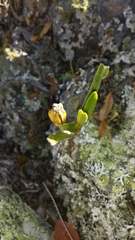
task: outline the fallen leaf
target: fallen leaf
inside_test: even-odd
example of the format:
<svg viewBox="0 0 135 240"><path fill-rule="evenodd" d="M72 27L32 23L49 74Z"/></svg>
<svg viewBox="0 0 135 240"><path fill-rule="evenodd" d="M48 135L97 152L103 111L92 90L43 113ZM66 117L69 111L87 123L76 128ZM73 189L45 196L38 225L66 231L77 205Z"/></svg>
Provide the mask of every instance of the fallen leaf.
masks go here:
<svg viewBox="0 0 135 240"><path fill-rule="evenodd" d="M106 128L107 130L108 125L106 121L104 119L100 124L98 129L98 133L101 138L105 132Z"/></svg>
<svg viewBox="0 0 135 240"><path fill-rule="evenodd" d="M111 118L107 121L108 123L114 119L119 115L118 112L115 112Z"/></svg>
<svg viewBox="0 0 135 240"><path fill-rule="evenodd" d="M109 10L110 13L114 13L117 9L118 8L115 4L115 6L111 7Z"/></svg>
<svg viewBox="0 0 135 240"><path fill-rule="evenodd" d="M30 39L32 40L30 41L34 42L38 42L39 41L39 37L40 36L36 35Z"/></svg>
<svg viewBox="0 0 135 240"><path fill-rule="evenodd" d="M24 170L25 165L28 161L28 159L24 156L19 156L17 160L17 165L19 168L22 175L23 172L23 168Z"/></svg>
<svg viewBox="0 0 135 240"><path fill-rule="evenodd" d="M42 37L43 39L43 36L47 33L50 28L52 24L52 19L51 19L46 23L45 24L42 30L39 35L39 41Z"/></svg>
<svg viewBox="0 0 135 240"><path fill-rule="evenodd" d="M53 21L52 20L51 18L47 23L46 22L40 33L38 34L40 35L36 35L31 38L31 41L36 42L37 42L41 39L42 39L44 35L48 32L51 26Z"/></svg>
<svg viewBox="0 0 135 240"><path fill-rule="evenodd" d="M48 82L52 83L51 84L50 87L50 91L52 95L55 95L58 89L57 83L56 83L55 79L49 76L47 78Z"/></svg>
<svg viewBox="0 0 135 240"><path fill-rule="evenodd" d="M80 240L79 236L77 232L73 226L72 225L65 221L64 222L71 236L70 238L64 226L63 225L62 221L59 219L57 219L54 231L54 240L72 240L70 239L76 240Z"/></svg>
<svg viewBox="0 0 135 240"><path fill-rule="evenodd" d="M114 28L110 28L109 30L109 34L111 37L114 33Z"/></svg>
<svg viewBox="0 0 135 240"><path fill-rule="evenodd" d="M31 22L28 16L26 16L28 15L24 16L24 19L27 25L28 26L29 26Z"/></svg>
<svg viewBox="0 0 135 240"><path fill-rule="evenodd" d="M19 156L17 160L20 166L24 166L25 164L28 160L25 156L21 155L22 156Z"/></svg>
<svg viewBox="0 0 135 240"><path fill-rule="evenodd" d="M99 120L99 116L93 112L92 112L91 116L95 118L97 120Z"/></svg>
<svg viewBox="0 0 135 240"><path fill-rule="evenodd" d="M36 92L34 92L30 94L29 97L30 100L32 100L39 94Z"/></svg>
<svg viewBox="0 0 135 240"><path fill-rule="evenodd" d="M113 105L113 99L112 95L113 91L112 91L106 96L103 107L100 109L99 114L99 120L102 121L106 118L111 109Z"/></svg>

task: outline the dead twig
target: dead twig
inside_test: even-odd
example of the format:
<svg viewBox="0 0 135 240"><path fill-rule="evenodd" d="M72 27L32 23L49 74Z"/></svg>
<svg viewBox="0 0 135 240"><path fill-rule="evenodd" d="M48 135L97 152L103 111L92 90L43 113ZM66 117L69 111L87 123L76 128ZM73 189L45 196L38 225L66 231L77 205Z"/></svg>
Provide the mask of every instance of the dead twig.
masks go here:
<svg viewBox="0 0 135 240"><path fill-rule="evenodd" d="M12 13L14 17L20 21L21 22L23 22L23 17L21 16L22 17L18 16L13 7L11 0L9 0L9 5Z"/></svg>
<svg viewBox="0 0 135 240"><path fill-rule="evenodd" d="M67 227L64 222L61 215L59 210L53 197L46 185L44 182L43 184L46 190L50 197L51 198L56 210L63 225L70 239L73 240L73 239L68 229L67 228Z"/></svg>

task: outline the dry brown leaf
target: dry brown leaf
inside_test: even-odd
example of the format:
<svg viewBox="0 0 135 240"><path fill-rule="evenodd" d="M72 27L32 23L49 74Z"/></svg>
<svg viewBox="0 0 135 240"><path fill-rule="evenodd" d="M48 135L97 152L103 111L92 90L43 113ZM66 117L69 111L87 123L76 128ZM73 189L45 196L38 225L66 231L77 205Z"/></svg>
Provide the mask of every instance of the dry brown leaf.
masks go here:
<svg viewBox="0 0 135 240"><path fill-rule="evenodd" d="M31 22L28 16L26 14L24 17L25 23L26 21L27 26L29 26Z"/></svg>
<svg viewBox="0 0 135 240"><path fill-rule="evenodd" d="M109 31L110 36L112 36L114 33L114 28L110 28Z"/></svg>
<svg viewBox="0 0 135 240"><path fill-rule="evenodd" d="M32 100L39 94L36 92L34 92L30 94L29 97L30 100Z"/></svg>
<svg viewBox="0 0 135 240"><path fill-rule="evenodd" d="M37 35L36 35L30 39L32 40L30 41L37 42L39 41L39 36Z"/></svg>
<svg viewBox="0 0 135 240"><path fill-rule="evenodd" d="M71 240L71 239L68 234L63 225L62 221L59 219L57 219L54 231L54 240ZM64 221L65 224L69 232L73 239L74 240L80 240L79 236L77 232L74 227L70 224L68 222Z"/></svg>
<svg viewBox="0 0 135 240"><path fill-rule="evenodd" d="M42 30L39 35L39 41L42 37L43 39L43 36L47 33L51 26L53 21L52 20L51 18L47 23L46 22Z"/></svg>
<svg viewBox="0 0 135 240"><path fill-rule="evenodd" d="M118 112L115 112L111 118L107 121L108 123L114 119L119 115Z"/></svg>
<svg viewBox="0 0 135 240"><path fill-rule="evenodd" d="M99 120L102 121L105 119L106 119L107 116L111 109L113 105L113 99L112 95L113 91L112 91L106 96L103 107L100 109L99 114Z"/></svg>
<svg viewBox="0 0 135 240"><path fill-rule="evenodd" d="M109 12L114 13L117 9L118 7L116 5L112 7L109 9Z"/></svg>
<svg viewBox="0 0 135 240"><path fill-rule="evenodd" d="M32 37L31 36L31 41L36 42L37 42L41 39L42 39L44 35L48 32L51 26L53 21L52 20L51 18L44 26L39 34L40 35L36 35Z"/></svg>
<svg viewBox="0 0 135 240"><path fill-rule="evenodd" d="M100 124L98 129L98 133L101 138L105 132L106 128L107 130L108 125L106 121L104 119Z"/></svg>
<svg viewBox="0 0 135 240"><path fill-rule="evenodd" d="M28 160L25 156L21 155L22 156L19 156L17 160L20 166L25 165L25 164Z"/></svg>
<svg viewBox="0 0 135 240"><path fill-rule="evenodd" d="M55 95L58 89L57 83L56 83L55 79L49 76L48 76L47 80L51 83L50 87L50 91L52 95Z"/></svg>
<svg viewBox="0 0 135 240"><path fill-rule="evenodd" d="M97 120L99 120L99 116L93 112L92 112L91 116L95 118Z"/></svg>

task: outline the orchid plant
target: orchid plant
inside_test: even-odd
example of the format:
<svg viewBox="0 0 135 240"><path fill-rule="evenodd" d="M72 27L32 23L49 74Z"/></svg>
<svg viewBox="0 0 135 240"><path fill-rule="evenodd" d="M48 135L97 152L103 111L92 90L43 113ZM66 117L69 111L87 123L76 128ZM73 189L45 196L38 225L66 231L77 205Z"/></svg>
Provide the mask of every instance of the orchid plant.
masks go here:
<svg viewBox="0 0 135 240"><path fill-rule="evenodd" d="M109 66L106 66L101 63L98 68L95 75L91 85L89 89L81 109L79 109L76 118L77 119L73 122L66 123L66 120L67 114L64 108L62 103L53 103L52 107L53 108L49 110L48 115L50 119L54 124L55 126L59 127L59 131L52 135L48 136L47 140L49 141L52 146L62 141L70 138L77 134L81 129L88 121L97 103L98 97L98 92L102 79L106 78L108 76L109 70Z"/></svg>

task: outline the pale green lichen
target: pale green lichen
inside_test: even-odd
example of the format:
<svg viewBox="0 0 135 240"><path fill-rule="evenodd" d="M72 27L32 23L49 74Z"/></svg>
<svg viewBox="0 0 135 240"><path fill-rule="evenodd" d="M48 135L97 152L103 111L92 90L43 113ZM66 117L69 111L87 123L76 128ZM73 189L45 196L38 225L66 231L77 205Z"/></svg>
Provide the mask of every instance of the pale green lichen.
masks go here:
<svg viewBox="0 0 135 240"><path fill-rule="evenodd" d="M46 223L36 216L36 215L33 210L24 203L23 203L18 195L13 192L10 188L1 186L0 189L0 235L1 239L6 240L28 240L26 239L32 240L36 240L40 239L50 240L51 236L49 232L50 231L50 227L46 225L46 227L43 227L43 224L47 224Z"/></svg>
<svg viewBox="0 0 135 240"><path fill-rule="evenodd" d="M130 28L132 30L130 31L134 33L135 31L135 15L132 10L130 6L126 7L128 8L125 8L123 13L126 19L126 24L127 28ZM132 18L132 22L131 20Z"/></svg>
<svg viewBox="0 0 135 240"><path fill-rule="evenodd" d="M123 39L123 45L122 46L123 50L127 50L129 47L131 43L131 37L127 36L127 37Z"/></svg>

